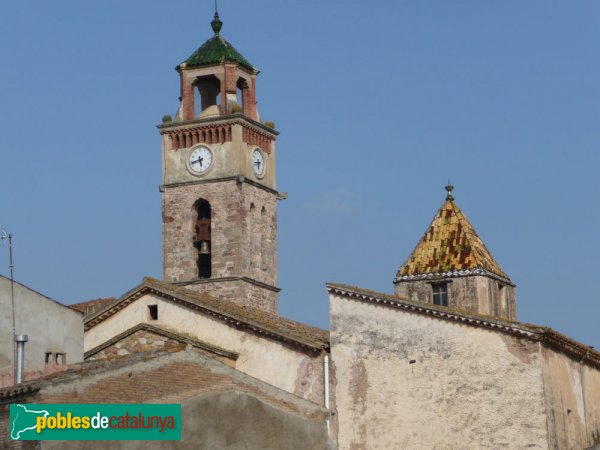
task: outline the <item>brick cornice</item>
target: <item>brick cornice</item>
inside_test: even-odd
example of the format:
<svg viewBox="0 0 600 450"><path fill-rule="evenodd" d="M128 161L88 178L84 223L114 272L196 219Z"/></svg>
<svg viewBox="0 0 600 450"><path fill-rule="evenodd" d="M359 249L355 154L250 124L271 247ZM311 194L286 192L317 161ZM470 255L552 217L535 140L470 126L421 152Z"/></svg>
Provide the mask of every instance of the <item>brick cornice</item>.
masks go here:
<svg viewBox="0 0 600 450"><path fill-rule="evenodd" d="M162 135L170 131L178 131L184 129L189 129L195 127L201 127L205 125L230 125L239 124L252 127L257 131L268 134L273 139L280 134L279 132L259 122L252 119L241 113L237 113L235 114L223 115L185 121L170 122L158 125L157 127Z"/></svg>
<svg viewBox="0 0 600 450"><path fill-rule="evenodd" d="M212 305L201 300L191 291L183 293L185 288L175 287L168 289L164 287L166 283L155 280L146 279L143 284L126 293L119 301L90 317L84 322L84 330L87 331L123 309L130 304L145 295L150 293L218 319L233 327L242 329L261 336L282 342L287 345L308 351L314 354L329 350L329 340L315 334L317 329L313 327L301 326L314 330L300 335L296 332L292 332L277 324L278 321L287 321L282 318L262 312L265 317L271 317L271 323L246 317L242 314L249 314L251 311L237 313L226 311L224 302L222 307ZM318 334L325 334L320 329Z"/></svg>
<svg viewBox="0 0 600 450"><path fill-rule="evenodd" d="M249 277L239 276L232 276L228 277L211 278L203 279L198 279L190 281L172 283L178 286L183 286L200 284L204 284L216 282L220 282L243 281L249 283L262 288L270 290L274 292L279 292L282 290L279 288L259 281Z"/></svg>

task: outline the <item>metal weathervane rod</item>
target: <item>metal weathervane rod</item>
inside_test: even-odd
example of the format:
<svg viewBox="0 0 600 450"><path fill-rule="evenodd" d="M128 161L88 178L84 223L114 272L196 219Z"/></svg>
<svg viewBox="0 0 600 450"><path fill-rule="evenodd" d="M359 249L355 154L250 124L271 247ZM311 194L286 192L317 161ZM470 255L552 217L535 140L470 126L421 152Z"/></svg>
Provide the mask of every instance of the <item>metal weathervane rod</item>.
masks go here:
<svg viewBox="0 0 600 450"><path fill-rule="evenodd" d="M16 381L17 374L16 355L17 351L16 346L16 334L15 313L14 290L14 268L13 259L12 238L12 234L3 229L0 233L0 240L8 240L9 250L9 264L11 287L11 295L12 317L12 338L14 354L13 356L14 376Z"/></svg>

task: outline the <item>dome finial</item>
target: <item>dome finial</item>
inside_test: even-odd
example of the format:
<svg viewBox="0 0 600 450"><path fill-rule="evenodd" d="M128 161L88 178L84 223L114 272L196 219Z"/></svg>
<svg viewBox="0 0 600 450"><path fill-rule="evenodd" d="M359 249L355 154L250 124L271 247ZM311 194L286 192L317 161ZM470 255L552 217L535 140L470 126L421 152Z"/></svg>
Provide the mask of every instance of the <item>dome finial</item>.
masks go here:
<svg viewBox="0 0 600 450"><path fill-rule="evenodd" d="M452 190L455 188L451 185L449 178L447 186L446 185L445 189L447 192L446 200L449 201L453 201L454 198L452 194Z"/></svg>
<svg viewBox="0 0 600 450"><path fill-rule="evenodd" d="M217 0L215 0L215 12L213 20L211 22L211 26L215 34L215 35L219 35L223 22L220 20L217 7Z"/></svg>

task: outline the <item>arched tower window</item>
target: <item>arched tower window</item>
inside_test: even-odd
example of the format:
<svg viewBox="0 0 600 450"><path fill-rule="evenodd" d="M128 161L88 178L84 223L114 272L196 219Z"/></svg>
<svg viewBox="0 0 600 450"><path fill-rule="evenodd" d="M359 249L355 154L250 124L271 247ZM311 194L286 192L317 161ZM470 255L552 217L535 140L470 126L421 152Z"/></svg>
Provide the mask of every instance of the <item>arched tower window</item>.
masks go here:
<svg viewBox="0 0 600 450"><path fill-rule="evenodd" d="M195 117L202 117L220 114L219 113L220 93L220 81L215 75L208 75L210 76L199 77L195 80L194 85L197 89L194 89L195 105L200 105L200 110L195 112Z"/></svg>
<svg viewBox="0 0 600 450"><path fill-rule="evenodd" d="M211 208L209 202L203 199L196 200L194 208L196 213L196 220L194 226L194 231L193 242L197 252L198 278L211 278L211 272Z"/></svg>

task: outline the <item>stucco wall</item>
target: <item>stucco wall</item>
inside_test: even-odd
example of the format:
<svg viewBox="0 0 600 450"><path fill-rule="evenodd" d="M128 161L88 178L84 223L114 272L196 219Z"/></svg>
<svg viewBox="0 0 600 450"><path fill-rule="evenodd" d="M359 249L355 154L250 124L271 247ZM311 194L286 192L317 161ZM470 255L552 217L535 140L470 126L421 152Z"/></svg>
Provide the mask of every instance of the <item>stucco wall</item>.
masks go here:
<svg viewBox="0 0 600 450"><path fill-rule="evenodd" d="M279 388L319 404L323 404L323 377L322 358L318 356L310 356L273 340L260 337L232 327L217 319L212 318L165 300L155 295L147 294L132 303L117 313L86 332L84 345L86 351L95 347L138 324L146 322L172 329L207 343L240 354L235 366L239 370ZM150 304L158 304L158 320L150 322L148 310Z"/></svg>
<svg viewBox="0 0 600 450"><path fill-rule="evenodd" d="M14 286L15 308L15 330L17 334L27 334L29 339L25 347L25 371L30 372L45 369L45 352L66 353L68 363L83 361L83 321L82 314L52 300L16 282ZM0 374L13 373L13 354L11 284L9 279L0 276Z"/></svg>
<svg viewBox="0 0 600 450"><path fill-rule="evenodd" d="M549 449L582 449L594 445L594 437L600 438L600 370L585 365L585 361L576 361L549 348L543 348L543 373L548 414L547 416L549 435Z"/></svg>
<svg viewBox="0 0 600 450"><path fill-rule="evenodd" d="M544 394L541 372L540 344L493 331L459 324L431 317L331 295L331 352L337 376L336 398L339 426L338 443L340 449L450 449L547 448L547 436Z"/></svg>
<svg viewBox="0 0 600 450"><path fill-rule="evenodd" d="M432 294L432 283L446 282L448 289L448 307L483 315L516 320L516 299L515 290L513 286L503 284L496 280L485 276L462 276L456 277L443 278L432 280L422 280L402 281L395 283L395 294L410 300L429 304L433 303Z"/></svg>

